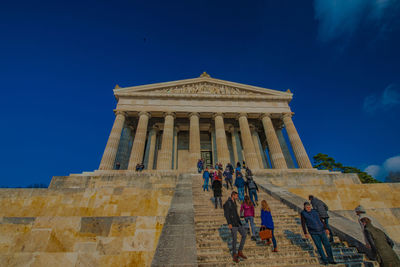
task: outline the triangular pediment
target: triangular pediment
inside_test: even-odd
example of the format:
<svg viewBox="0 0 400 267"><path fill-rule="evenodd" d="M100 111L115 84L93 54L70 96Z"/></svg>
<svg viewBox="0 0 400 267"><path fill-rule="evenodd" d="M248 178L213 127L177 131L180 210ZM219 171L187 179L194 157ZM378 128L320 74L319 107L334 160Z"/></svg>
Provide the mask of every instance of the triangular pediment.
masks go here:
<svg viewBox="0 0 400 267"><path fill-rule="evenodd" d="M114 89L114 92L117 97L122 96L146 95L151 96L180 96L178 95L186 96L190 95L191 97L218 96L225 96L266 97L275 97L289 99L293 98L291 92L285 92L259 87L221 80L203 76L199 78L176 81L138 86Z"/></svg>

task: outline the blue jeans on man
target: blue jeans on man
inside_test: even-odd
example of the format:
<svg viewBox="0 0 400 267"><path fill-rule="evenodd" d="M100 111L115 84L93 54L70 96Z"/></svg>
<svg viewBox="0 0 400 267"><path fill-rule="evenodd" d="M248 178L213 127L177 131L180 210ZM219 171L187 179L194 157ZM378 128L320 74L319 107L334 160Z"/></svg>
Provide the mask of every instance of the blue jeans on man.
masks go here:
<svg viewBox="0 0 400 267"><path fill-rule="evenodd" d="M326 235L325 232L322 232L318 233L314 233L310 234L317 248L317 250L321 258L321 259L324 263L333 262L334 262L331 245L330 244ZM322 245L323 245L326 251L327 255L326 257L323 247L322 249Z"/></svg>
<svg viewBox="0 0 400 267"><path fill-rule="evenodd" d="M208 186L209 180L209 178L204 178L203 191L207 190L208 192L209 190Z"/></svg>
<svg viewBox="0 0 400 267"><path fill-rule="evenodd" d="M240 201L244 201L244 194L245 188L243 187L238 187L238 193L239 199Z"/></svg>
<svg viewBox="0 0 400 267"><path fill-rule="evenodd" d="M250 189L249 191L249 195L250 199L255 207L256 204L255 202L258 202L257 190L255 189Z"/></svg>
<svg viewBox="0 0 400 267"><path fill-rule="evenodd" d="M323 220L325 224L328 229L329 233L329 242L333 242L334 241L333 234L333 233L330 227L329 222L329 217L327 218L322 218L322 220Z"/></svg>

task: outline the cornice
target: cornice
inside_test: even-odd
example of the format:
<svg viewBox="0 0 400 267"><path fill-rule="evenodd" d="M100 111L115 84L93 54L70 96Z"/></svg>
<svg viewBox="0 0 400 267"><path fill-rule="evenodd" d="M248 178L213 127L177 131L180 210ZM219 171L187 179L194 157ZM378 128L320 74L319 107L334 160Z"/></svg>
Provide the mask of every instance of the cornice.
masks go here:
<svg viewBox="0 0 400 267"><path fill-rule="evenodd" d="M166 99L204 99L208 100L213 99L248 100L257 100L261 101L266 100L279 100L286 101L290 102L291 97L283 96L262 96L256 95L258 96L250 95L220 95L186 94L166 94L144 93L120 93L117 97L124 98L130 98L139 97L148 98L155 99L153 98Z"/></svg>

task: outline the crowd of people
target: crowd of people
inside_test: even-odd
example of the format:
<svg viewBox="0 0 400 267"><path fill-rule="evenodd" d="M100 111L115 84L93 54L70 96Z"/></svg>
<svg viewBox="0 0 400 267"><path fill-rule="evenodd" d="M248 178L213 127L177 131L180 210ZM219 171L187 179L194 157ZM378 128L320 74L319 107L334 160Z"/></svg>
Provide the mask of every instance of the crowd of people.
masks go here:
<svg viewBox="0 0 400 267"><path fill-rule="evenodd" d="M203 172L202 176L204 181L203 186L203 191L208 190L210 186L213 191L214 197L215 209L219 208L223 208L225 217L232 236L232 258L235 263L247 259L243 252L247 234L251 232L251 241L257 241L259 235L264 244L268 246L272 243L272 252L278 252L277 246L277 242L274 235L274 222L272 217L271 210L266 200L262 200L260 210L261 225L258 232L254 221L255 215L255 207L258 206L258 196L259 188L254 180L251 170L243 163L237 162L235 169L230 162L227 164L224 171L222 164L216 163L214 167L209 168L204 165L204 161L200 159L198 162L198 169L199 173ZM331 243L334 243L333 232L329 224L328 206L321 200L310 194L309 201L304 203L304 208L300 215L302 228L305 238L310 239L314 242L315 246L323 264L336 264L333 256ZM369 257L378 261L381 266L400 266L400 261L393 249L394 243L387 235L382 227L372 217L367 215L365 210L362 206L358 206L355 210L360 226L365 238L366 246L370 251ZM230 196L226 202L222 205L222 199L223 177L225 181L225 187L232 190ZM237 235L238 231L241 237L238 249L237 247ZM267 235L260 235L263 231L268 231ZM241 205L238 213L237 201ZM235 176L235 180L233 183L233 176ZM233 186L237 188L234 190Z"/></svg>

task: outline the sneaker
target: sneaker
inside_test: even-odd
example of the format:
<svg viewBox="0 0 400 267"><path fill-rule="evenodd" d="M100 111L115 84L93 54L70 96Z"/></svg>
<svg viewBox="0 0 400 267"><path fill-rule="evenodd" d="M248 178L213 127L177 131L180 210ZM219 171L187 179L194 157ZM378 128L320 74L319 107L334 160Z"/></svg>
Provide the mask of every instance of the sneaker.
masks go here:
<svg viewBox="0 0 400 267"><path fill-rule="evenodd" d="M277 248L275 248L271 251L274 252L278 252Z"/></svg>

